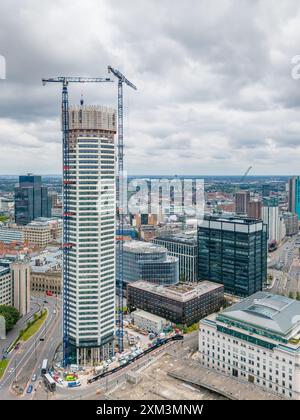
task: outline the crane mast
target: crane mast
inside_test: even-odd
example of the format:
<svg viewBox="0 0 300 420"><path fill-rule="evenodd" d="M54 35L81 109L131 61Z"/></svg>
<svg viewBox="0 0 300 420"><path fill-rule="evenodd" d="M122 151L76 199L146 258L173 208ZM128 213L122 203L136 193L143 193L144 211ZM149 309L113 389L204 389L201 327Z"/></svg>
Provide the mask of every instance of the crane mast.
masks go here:
<svg viewBox="0 0 300 420"><path fill-rule="evenodd" d="M137 90L136 86L132 83L118 70L108 65L108 72L113 74L118 80L118 171L117 194L117 199L118 201L117 206L118 210L117 215L117 227L118 231L117 250L118 257L117 262L118 284L117 288L118 290L117 317L118 320L117 325L118 351L123 352L123 337L124 333L123 328L123 250L124 220L123 216L124 208L124 189L124 184L123 180L124 176L124 147L123 124L123 82L133 89Z"/></svg>

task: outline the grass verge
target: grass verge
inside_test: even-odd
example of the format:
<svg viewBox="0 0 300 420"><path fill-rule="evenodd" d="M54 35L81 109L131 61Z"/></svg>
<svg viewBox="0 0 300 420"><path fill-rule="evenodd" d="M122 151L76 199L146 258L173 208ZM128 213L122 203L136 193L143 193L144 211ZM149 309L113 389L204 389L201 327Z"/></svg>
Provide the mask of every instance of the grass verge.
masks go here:
<svg viewBox="0 0 300 420"><path fill-rule="evenodd" d="M9 362L9 360L5 359L1 360L0 361L0 380L4 374L6 369Z"/></svg>

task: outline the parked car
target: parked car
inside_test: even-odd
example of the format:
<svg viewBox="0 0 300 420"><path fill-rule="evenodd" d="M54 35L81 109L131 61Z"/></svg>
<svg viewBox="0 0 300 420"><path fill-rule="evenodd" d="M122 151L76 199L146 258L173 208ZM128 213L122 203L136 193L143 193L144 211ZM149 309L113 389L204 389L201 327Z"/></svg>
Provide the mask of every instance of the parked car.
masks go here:
<svg viewBox="0 0 300 420"><path fill-rule="evenodd" d="M32 381L34 382L35 380L36 382L37 376L35 373L32 377Z"/></svg>
<svg viewBox="0 0 300 420"><path fill-rule="evenodd" d="M31 393L33 389L33 386L31 385L29 385L26 392L29 393Z"/></svg>

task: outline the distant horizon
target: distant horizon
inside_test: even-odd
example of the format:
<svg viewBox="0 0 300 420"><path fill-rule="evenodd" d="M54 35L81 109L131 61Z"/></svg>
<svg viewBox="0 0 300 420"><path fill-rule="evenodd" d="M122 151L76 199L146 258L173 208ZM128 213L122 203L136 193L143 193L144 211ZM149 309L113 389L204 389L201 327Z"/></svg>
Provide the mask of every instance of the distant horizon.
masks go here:
<svg viewBox="0 0 300 420"><path fill-rule="evenodd" d="M238 178L242 178L244 174L231 174L227 175L221 174L179 174L181 173L173 174L130 174L129 172L128 176L131 177L135 176L136 177L184 177L182 176L191 177L211 177ZM300 176L298 175L289 175L277 174L269 175L259 174L257 175L247 175L246 179L253 178L272 178L276 177L289 178L295 176ZM47 177L62 177L62 174L44 174L32 172L28 172L36 176ZM27 173L23 173L21 174L0 174L0 177L8 177L13 178L29 174Z"/></svg>

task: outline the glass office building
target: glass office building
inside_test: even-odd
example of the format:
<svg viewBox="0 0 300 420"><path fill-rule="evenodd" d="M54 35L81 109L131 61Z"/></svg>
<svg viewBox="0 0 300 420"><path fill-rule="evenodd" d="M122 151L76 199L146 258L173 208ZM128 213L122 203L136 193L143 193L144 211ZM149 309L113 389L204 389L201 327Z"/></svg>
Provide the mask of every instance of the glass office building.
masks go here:
<svg viewBox="0 0 300 420"><path fill-rule="evenodd" d="M168 256L166 248L147 242L137 241L129 241L124 243L123 262L123 273L124 289L126 289L128 283L139 280L143 280L162 285L168 285L177 284L179 281L179 262L177 257ZM117 275L117 282L118 280L118 273Z"/></svg>
<svg viewBox="0 0 300 420"><path fill-rule="evenodd" d="M153 243L165 247L168 251L168 255L176 257L179 259L179 273L180 281L194 282L198 280L198 254L197 237L196 233L179 233L171 235L164 235L154 238Z"/></svg>
<svg viewBox="0 0 300 420"><path fill-rule="evenodd" d="M15 222L19 225L26 225L35 219L41 217L49 218L51 215L52 201L48 193L48 188L42 185L41 176L35 176L30 174L28 175L19 177L19 187L15 187Z"/></svg>
<svg viewBox="0 0 300 420"><path fill-rule="evenodd" d="M198 274L200 280L210 280L224 285L225 293L241 296L248 296L258 291L262 290L263 285L266 280L267 272L267 226L260 220L256 220L244 218L205 216L203 222L198 228Z"/></svg>

